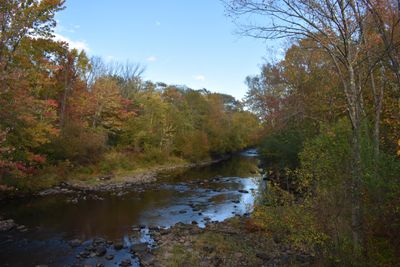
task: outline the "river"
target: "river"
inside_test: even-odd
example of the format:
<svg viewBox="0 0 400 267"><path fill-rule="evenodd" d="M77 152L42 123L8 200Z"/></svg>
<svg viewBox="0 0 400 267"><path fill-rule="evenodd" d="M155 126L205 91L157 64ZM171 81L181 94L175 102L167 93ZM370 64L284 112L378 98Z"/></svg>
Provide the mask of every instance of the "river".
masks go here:
<svg viewBox="0 0 400 267"><path fill-rule="evenodd" d="M119 191L85 194L63 194L12 200L1 204L0 209L0 216L13 219L18 225L24 225L28 230L21 231L17 229L0 233L0 266L35 266L39 265L56 266L72 266L76 264L88 264L92 266L118 266L123 259L130 258L133 266L139 266L138 259L129 253L130 246L145 242L149 247L154 245L148 228L168 228L179 222L187 224L197 224L202 228L208 223L221 221L234 216L245 216L251 212L260 187L264 186L257 171L258 159L255 150L249 150L233 156L229 159L212 165L164 173L160 173L156 183L128 188ZM96 238L106 239L106 255L97 256L84 254L86 248L91 245ZM124 249L115 249L111 243L122 243ZM112 255L113 259L105 259L107 255Z"/></svg>

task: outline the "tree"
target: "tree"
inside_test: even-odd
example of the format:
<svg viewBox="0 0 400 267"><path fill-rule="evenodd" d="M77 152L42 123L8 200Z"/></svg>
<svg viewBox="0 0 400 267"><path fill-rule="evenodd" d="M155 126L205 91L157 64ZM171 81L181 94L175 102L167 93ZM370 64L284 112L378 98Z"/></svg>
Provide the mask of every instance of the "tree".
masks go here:
<svg viewBox="0 0 400 267"><path fill-rule="evenodd" d="M398 84L400 84L400 2L395 0L361 0L371 15L372 19L373 27L380 37L379 40L382 44L381 48L380 55L385 55L390 63L388 66L396 76ZM380 61L374 63L376 64Z"/></svg>
<svg viewBox="0 0 400 267"><path fill-rule="evenodd" d="M58 0L45 0L41 1L25 0L20 1L10 0L1 0L0 5L0 131L6 134L0 145L2 151L8 151L2 155L2 159L9 163L8 166L14 166L14 176L18 177L32 174L39 167L45 163L46 157L42 150L43 146L49 143L53 137L58 136L57 121L57 114L58 102L48 94L55 85L55 81L51 76L56 72L56 65L53 59L60 45L50 39L55 25L54 14L63 8L64 1Z"/></svg>
<svg viewBox="0 0 400 267"><path fill-rule="evenodd" d="M0 25L1 29L0 42L0 66L1 74L4 78L4 73L13 62L13 59L24 38L30 38L30 37L47 39L52 37L52 32L56 24L54 17L55 13L63 8L64 0L0 0Z"/></svg>
<svg viewBox="0 0 400 267"><path fill-rule="evenodd" d="M364 34L362 26L368 15L368 7L361 2L350 0L305 1L285 0L273 0L269 1L259 0L234 0L226 2L227 9L232 14L238 16L246 14L251 14L270 19L266 24L245 24L242 28L242 34L258 38L268 39L291 38L311 38L317 45L316 49L321 49L329 55L335 67L341 82L347 105L348 116L351 122L352 128L352 181L351 185L353 202L352 213L352 228L354 249L357 250L362 247L363 238L361 192L362 181L361 158L361 128L363 119L362 84L358 71L367 58L365 52L368 48L365 43Z"/></svg>
<svg viewBox="0 0 400 267"><path fill-rule="evenodd" d="M249 89L246 95L245 100L246 105L248 105L254 113L258 115L259 119L273 127L277 125L277 116L282 105L283 100L287 95L288 84L286 84L282 78L282 71L278 66L267 64L263 66L262 65L261 74L256 76L246 78L246 83Z"/></svg>

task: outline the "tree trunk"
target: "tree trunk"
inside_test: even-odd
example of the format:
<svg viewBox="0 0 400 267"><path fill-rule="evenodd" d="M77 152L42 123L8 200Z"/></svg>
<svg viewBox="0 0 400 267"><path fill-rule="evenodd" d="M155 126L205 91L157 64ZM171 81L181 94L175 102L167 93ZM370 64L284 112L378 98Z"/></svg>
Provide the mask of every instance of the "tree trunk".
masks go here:
<svg viewBox="0 0 400 267"><path fill-rule="evenodd" d="M374 116L375 114L374 129L374 154L375 166L377 169L377 164L379 159L380 149L380 127L381 115L383 103L383 92L385 84L384 79L384 68L382 64L380 71L381 69L381 74L379 87L378 89L375 85L374 94L374 105L375 111Z"/></svg>
<svg viewBox="0 0 400 267"><path fill-rule="evenodd" d="M349 80L350 110L349 110L352 123L352 161L351 165L352 169L351 197L352 203L352 229L353 247L355 252L359 253L362 247L363 239L362 207L361 190L362 181L361 158L361 116L362 112L360 102L360 93L356 85L355 75L353 66L350 63L348 67L349 75Z"/></svg>
<svg viewBox="0 0 400 267"><path fill-rule="evenodd" d="M67 51L66 54L66 60L64 68L64 90L63 95L61 100L60 115L60 128L63 129L65 124L65 115L68 97L69 90L70 84L68 72L68 60Z"/></svg>

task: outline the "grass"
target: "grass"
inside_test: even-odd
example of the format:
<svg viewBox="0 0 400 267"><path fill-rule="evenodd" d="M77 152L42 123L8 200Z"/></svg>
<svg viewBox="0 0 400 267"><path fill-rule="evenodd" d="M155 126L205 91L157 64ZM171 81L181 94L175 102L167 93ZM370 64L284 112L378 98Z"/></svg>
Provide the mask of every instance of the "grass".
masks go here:
<svg viewBox="0 0 400 267"><path fill-rule="evenodd" d="M30 193L35 192L58 185L61 181L66 181L92 186L102 183L97 177L107 175L112 175L112 182L124 182L127 177L131 177L139 174L157 170L173 166L184 165L190 163L186 160L175 156L164 155L159 153L156 156L155 152L147 153L125 153L112 150L104 154L101 160L95 163L82 166L81 164L77 166L68 161L60 162L56 165L49 165L38 171L35 175L21 178L4 179L0 182L9 187L16 188L18 192Z"/></svg>
<svg viewBox="0 0 400 267"><path fill-rule="evenodd" d="M243 221L239 218L233 218L229 220L229 230L238 229L238 233L227 233L217 230L210 230L191 236L191 246L185 246L172 240L166 248L161 248L160 255L163 255L161 264L165 266L175 267L192 266L190 267L205 266L261 266L262 262L256 255L257 253L267 251L271 246L265 238L260 238L260 234L246 231Z"/></svg>
<svg viewBox="0 0 400 267"><path fill-rule="evenodd" d="M171 255L168 259L168 260L165 264L170 267L188 267L186 266L196 267L201 266L199 260L199 255L196 253L190 252L186 250L185 249L182 245L174 245L171 251Z"/></svg>

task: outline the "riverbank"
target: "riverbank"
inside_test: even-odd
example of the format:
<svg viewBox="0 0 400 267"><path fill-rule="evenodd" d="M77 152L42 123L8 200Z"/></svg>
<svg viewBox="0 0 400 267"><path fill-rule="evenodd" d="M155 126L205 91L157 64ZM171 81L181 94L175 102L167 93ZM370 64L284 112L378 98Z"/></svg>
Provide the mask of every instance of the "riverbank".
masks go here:
<svg viewBox="0 0 400 267"><path fill-rule="evenodd" d="M187 225L179 223L167 230L153 230L151 233L157 243L157 248L153 252L137 253L142 266L310 266L314 261L314 257L298 250L293 249L290 245L284 244L270 237L265 233L258 229L253 227L250 218L238 216L223 222L207 224L206 228L200 228L195 225Z"/></svg>
<svg viewBox="0 0 400 267"><path fill-rule="evenodd" d="M316 263L315 257L302 251L296 249L269 236L261 230L254 228L249 217L245 216L238 216L221 222L210 222L202 229L196 223L188 224L178 223L170 228L148 227L148 242L126 246L122 241L114 241L99 237L87 242L77 239L68 241L68 245L72 248L78 248L75 258L82 262L88 261L90 263L69 265L74 267L115 266L135 266L139 265L144 267L151 266L157 267L166 266L174 267L187 266L219 266L223 267L264 266L311 266ZM133 226L131 235L140 235L144 226Z"/></svg>
<svg viewBox="0 0 400 267"><path fill-rule="evenodd" d="M25 197L37 195L42 196L57 194L84 193L95 192L115 191L134 186L137 186L155 182L159 173L173 171L179 169L186 169L210 165L226 160L232 156L230 155L224 155L214 159L209 159L196 162L187 162L183 160L164 163L165 164L152 165L146 168L140 168L136 170L119 172L103 175L87 175L74 177L70 175L64 179L62 177L58 177L57 184L51 183L41 183L41 177L31 178L25 182L31 184L30 180L34 178L39 185L33 190L27 191L22 189L9 187L0 188L0 200L11 198Z"/></svg>
<svg viewBox="0 0 400 267"><path fill-rule="evenodd" d="M73 191L85 191L89 192L118 190L124 188L136 185L141 185L154 182L157 180L157 174L174 170L198 167L210 165L227 159L230 156L227 156L212 160L200 161L196 163L185 163L170 165L162 165L151 167L148 169L135 172L131 174L123 175L103 175L84 180L74 180L66 182L62 182L59 186L38 192L39 195L45 195L61 193L67 193Z"/></svg>

